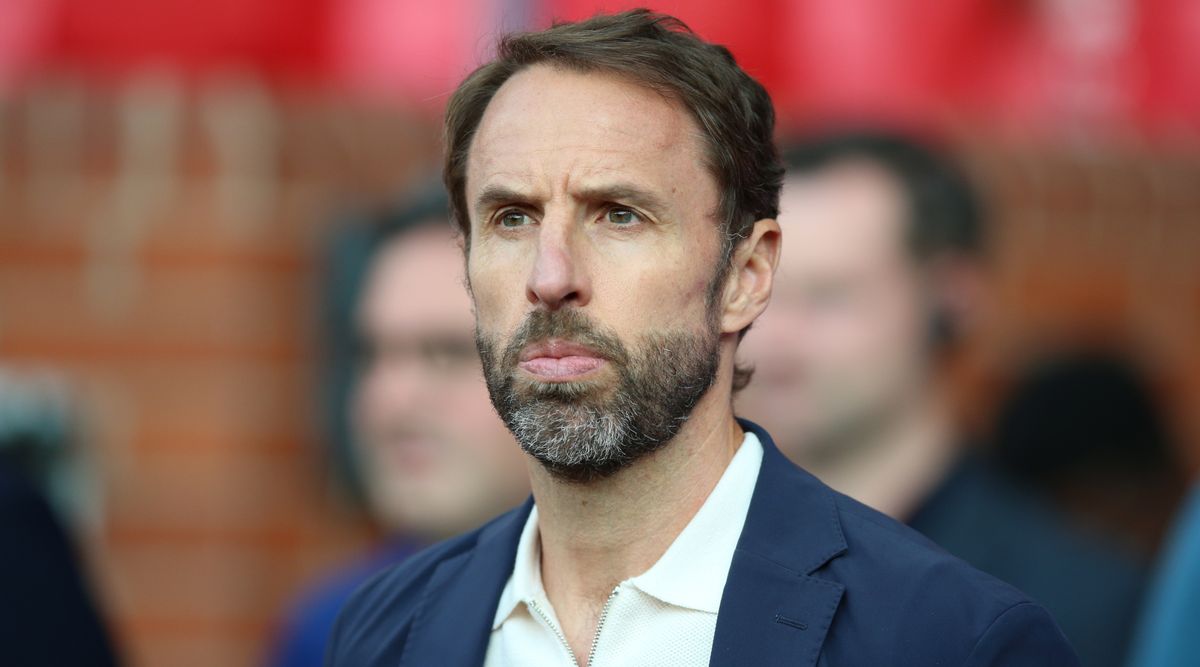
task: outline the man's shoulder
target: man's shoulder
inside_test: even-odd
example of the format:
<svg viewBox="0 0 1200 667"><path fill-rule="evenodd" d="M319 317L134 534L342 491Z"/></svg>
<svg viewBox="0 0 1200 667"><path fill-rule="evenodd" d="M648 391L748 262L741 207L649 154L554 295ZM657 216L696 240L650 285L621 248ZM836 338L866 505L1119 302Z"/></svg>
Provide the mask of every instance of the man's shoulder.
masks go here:
<svg viewBox="0 0 1200 667"><path fill-rule="evenodd" d="M391 622L407 622L407 617L412 611L425 583L436 569L443 564L470 552L476 545L480 537L495 521L467 533L439 542L420 551L403 561L390 566L369 577L349 598L339 614L339 624L358 626L362 625L362 617L384 613Z"/></svg>
<svg viewBox="0 0 1200 667"><path fill-rule="evenodd" d="M730 582L739 584L732 592L731 607L754 609L753 596L768 596L798 575L809 583L796 589L800 598L788 602L812 630L825 630L821 651L829 664L991 664L970 658L1004 652L1014 658L998 664L1075 665L1079 663L1055 622L1043 608L1016 589L954 557L911 528L836 491L784 457L763 428L742 419L743 428L755 432L764 447L763 465L739 546L744 566L754 557L774 564L775 575L758 582L731 569ZM751 633L753 628L743 623L738 628Z"/></svg>
<svg viewBox="0 0 1200 667"><path fill-rule="evenodd" d="M985 573L946 551L921 533L898 521L851 498L831 490L849 549L844 556L831 562L829 567L853 578L863 578L879 584L891 582L894 587L905 588L923 577L934 576L933 580L923 582L926 596L949 595L959 592L969 592L976 602L1002 608L1029 601L1027 596L1010 585Z"/></svg>
<svg viewBox="0 0 1200 667"><path fill-rule="evenodd" d="M1003 608L1029 599L1022 593L955 557L916 530L832 488L782 455L764 429L744 420L742 424L755 432L766 449L756 495L762 496L751 508L759 513L747 519L743 543L795 569L843 584L848 599L866 588L879 601L920 589L922 599L911 601L934 605L967 592L971 604Z"/></svg>
<svg viewBox="0 0 1200 667"><path fill-rule="evenodd" d="M846 554L831 561L813 576L834 579L845 586L840 619L831 627L826 652L833 657L843 651L860 657L875 650L882 656L902 657L901 664L927 664L946 659L971 661L967 664L991 664L991 658L1002 652L1015 652L1035 660L1034 665L1075 664L1076 659L1057 624L1044 608L1021 591L951 555L917 531L850 498L832 491L847 544ZM860 634L849 631L850 627L871 627L873 632Z"/></svg>
<svg viewBox="0 0 1200 667"><path fill-rule="evenodd" d="M480 535L488 528L488 524L467 533L436 543L417 552L403 561L393 564L366 578L365 582L353 592L342 611L343 616L377 599L398 600L403 601L418 593L419 585L427 580L428 576L442 564L470 551L477 543Z"/></svg>
<svg viewBox="0 0 1200 667"><path fill-rule="evenodd" d="M1145 567L1120 544L1107 541L1104 537L1078 528L1054 508L989 468L981 458L967 455L909 522L913 527L964 560L1028 593L1052 612L1086 664L1116 665L1125 654L1146 578Z"/></svg>

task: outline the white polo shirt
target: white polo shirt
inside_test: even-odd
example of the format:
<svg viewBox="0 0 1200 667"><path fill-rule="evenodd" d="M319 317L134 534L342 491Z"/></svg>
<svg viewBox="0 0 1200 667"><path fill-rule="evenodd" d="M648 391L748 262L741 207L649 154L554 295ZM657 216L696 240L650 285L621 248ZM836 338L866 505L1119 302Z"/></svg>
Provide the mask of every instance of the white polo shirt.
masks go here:
<svg viewBox="0 0 1200 667"><path fill-rule="evenodd" d="M745 521L763 457L762 445L754 434L747 432L741 445L708 498L658 561L645 572L616 585L601 614L591 649L590 667L682 665L708 665L719 607L732 558ZM540 545L537 507L533 506L519 541L514 568L499 598L484 667L560 667L577 665L542 585L540 574Z"/></svg>

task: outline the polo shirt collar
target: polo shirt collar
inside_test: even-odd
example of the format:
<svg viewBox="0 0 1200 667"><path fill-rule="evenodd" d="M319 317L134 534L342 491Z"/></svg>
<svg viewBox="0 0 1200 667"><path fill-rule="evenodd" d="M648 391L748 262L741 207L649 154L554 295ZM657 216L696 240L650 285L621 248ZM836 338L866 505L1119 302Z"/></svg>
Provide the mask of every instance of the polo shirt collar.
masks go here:
<svg viewBox="0 0 1200 667"><path fill-rule="evenodd" d="M747 431L741 445L705 502L656 563L643 573L623 582L667 604L714 614L718 613L731 561L744 525L763 459L763 446L754 432ZM540 575L540 543L538 531L538 511L535 503L526 521L518 545L513 571L499 599L492 627L497 630L521 605L533 600L550 609Z"/></svg>
<svg viewBox="0 0 1200 667"><path fill-rule="evenodd" d="M696 514L656 563L644 573L631 579L628 583L665 603L717 615L731 563L745 520L756 483L763 452L761 444L754 434L749 432L717 484Z"/></svg>

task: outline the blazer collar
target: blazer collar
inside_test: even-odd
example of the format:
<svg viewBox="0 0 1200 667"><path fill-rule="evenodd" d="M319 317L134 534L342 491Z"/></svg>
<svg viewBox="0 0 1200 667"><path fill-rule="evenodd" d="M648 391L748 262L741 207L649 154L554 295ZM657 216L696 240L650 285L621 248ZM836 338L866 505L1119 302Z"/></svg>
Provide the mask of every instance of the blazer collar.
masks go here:
<svg viewBox="0 0 1200 667"><path fill-rule="evenodd" d="M474 547L445 560L430 575L412 622L399 667L421 667L432 664L449 665L483 665L499 596L513 569L519 537L534 503L531 496L523 504L481 529Z"/></svg>
<svg viewBox="0 0 1200 667"><path fill-rule="evenodd" d="M748 420L738 419L743 428L756 434L763 447L763 461L747 519L738 545L739 549L777 563L800 574L810 574L846 551L847 547L833 492L815 477L799 468L783 455L763 428Z"/></svg>
<svg viewBox="0 0 1200 667"><path fill-rule="evenodd" d="M832 491L791 463L778 450L765 430L750 421L738 420L744 429L755 433L763 446L763 460L747 517L730 569L719 610L711 661L713 667L753 664L814 665L845 588L840 583L810 575L847 549ZM513 569L518 542L533 503L531 499L481 530L475 546L442 562L430 576L414 618L400 664L405 667L431 664L482 665L499 596Z"/></svg>
<svg viewBox="0 0 1200 667"><path fill-rule="evenodd" d="M844 591L844 585L812 573L848 550L833 492L811 475L797 468L780 453L765 430L749 421L739 420L741 426L757 435L764 448L763 462L747 519L732 562L718 617L710 663L712 667L757 664L815 665Z"/></svg>

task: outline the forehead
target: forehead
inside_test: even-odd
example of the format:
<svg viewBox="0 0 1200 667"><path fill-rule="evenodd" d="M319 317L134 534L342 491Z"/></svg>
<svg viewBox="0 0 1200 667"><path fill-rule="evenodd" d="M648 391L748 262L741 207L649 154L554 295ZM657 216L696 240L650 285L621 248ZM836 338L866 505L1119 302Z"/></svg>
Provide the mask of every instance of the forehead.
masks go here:
<svg viewBox="0 0 1200 667"><path fill-rule="evenodd" d="M470 151L467 166L467 196L494 182L516 181L528 187L552 189L585 184L578 181L617 176L637 178L641 186L674 188L675 182L685 183L690 174L702 172L710 180L703 158L703 139L694 121L683 105L663 94L610 73L577 71L537 64L515 74L501 87L484 113Z"/></svg>
<svg viewBox="0 0 1200 667"><path fill-rule="evenodd" d="M780 269L789 273L811 270L860 267L897 263L907 257L906 234L906 199L899 182L883 168L864 160L848 159L811 174L789 175L785 180L782 192L779 220L788 241Z"/></svg>
<svg viewBox="0 0 1200 667"><path fill-rule="evenodd" d="M440 330L461 328L468 331L473 325L470 302L462 282L462 256L447 222L416 229L389 240L376 252L369 266L359 310L360 319L369 329Z"/></svg>

